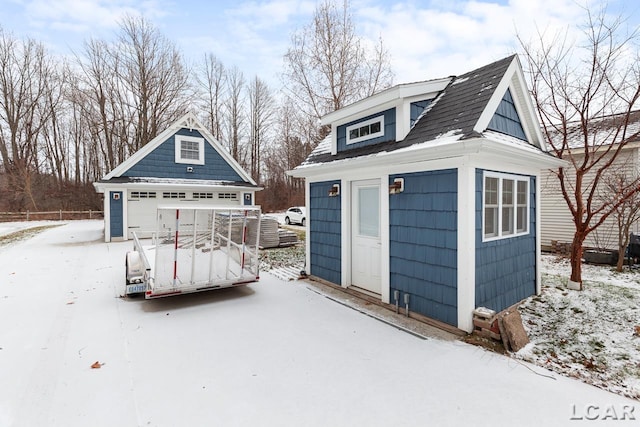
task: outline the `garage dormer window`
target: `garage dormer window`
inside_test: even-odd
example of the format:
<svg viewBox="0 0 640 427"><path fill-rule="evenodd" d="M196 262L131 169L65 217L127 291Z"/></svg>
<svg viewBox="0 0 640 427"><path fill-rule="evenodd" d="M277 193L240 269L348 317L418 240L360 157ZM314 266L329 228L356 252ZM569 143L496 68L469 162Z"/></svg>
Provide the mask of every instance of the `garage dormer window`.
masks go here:
<svg viewBox="0 0 640 427"><path fill-rule="evenodd" d="M363 121L347 127L346 131L347 137L346 143L351 144L379 137L384 135L384 115Z"/></svg>
<svg viewBox="0 0 640 427"><path fill-rule="evenodd" d="M179 135L175 135L175 162L178 163L204 165L204 138Z"/></svg>

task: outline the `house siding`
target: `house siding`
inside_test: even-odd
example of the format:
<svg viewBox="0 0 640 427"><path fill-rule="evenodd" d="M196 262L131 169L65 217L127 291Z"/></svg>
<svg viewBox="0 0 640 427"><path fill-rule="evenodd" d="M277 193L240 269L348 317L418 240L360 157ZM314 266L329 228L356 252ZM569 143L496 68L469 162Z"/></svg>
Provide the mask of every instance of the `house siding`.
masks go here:
<svg viewBox="0 0 640 427"><path fill-rule="evenodd" d="M372 145L382 142L395 140L396 136L396 109L392 108L378 113L361 118L337 127L337 151L340 152L365 146ZM349 144L347 146L346 129L350 126L382 115L384 116L384 134L385 135L360 142Z"/></svg>
<svg viewBox="0 0 640 427"><path fill-rule="evenodd" d="M329 181L325 182L311 183L309 192L310 204L309 214L310 250L311 274L335 284L341 284L341 196L331 197L327 194L334 184L340 184L340 181Z"/></svg>
<svg viewBox="0 0 640 427"><path fill-rule="evenodd" d="M413 102L410 105L410 126L413 126L415 122L422 113L426 107L430 104L432 100L428 99L430 100L425 100Z"/></svg>
<svg viewBox="0 0 640 427"><path fill-rule="evenodd" d="M109 202L110 224L110 237L123 237L123 192L115 192L113 191L109 193ZM114 195L117 195L117 199L114 198Z"/></svg>
<svg viewBox="0 0 640 427"><path fill-rule="evenodd" d="M543 250L553 250L553 242L570 244L573 240L575 229L573 217L562 194L560 183L554 171L546 170L542 172L541 183L541 245ZM617 226L615 214L610 217L593 232L588 235L583 246L598 248L617 249ZM623 172L629 183L637 177L640 160L637 148L621 150L610 171ZM595 172L590 172L583 177L583 189L592 185ZM565 168L564 173L571 182L575 182L575 168ZM634 223L630 231L636 234L640 233L640 221ZM575 160L579 163L585 158L580 154L574 154Z"/></svg>
<svg viewBox="0 0 640 427"><path fill-rule="evenodd" d="M389 196L390 286L391 303L396 303L393 299L394 291L400 291L399 302L403 306L405 293L410 295L410 310L452 325L457 324L457 169L402 174L390 176L390 184L397 178L404 177L404 192Z"/></svg>
<svg viewBox="0 0 640 427"><path fill-rule="evenodd" d="M510 90L507 90L488 126L489 129L509 135L522 140L527 141L527 139L522 126L521 121L516 109Z"/></svg>
<svg viewBox="0 0 640 427"><path fill-rule="evenodd" d="M535 177L530 177L529 186L530 205L529 210L529 234L520 236L484 242L482 232L483 180L483 170L476 169L476 261L475 279L476 283L475 301L476 307L486 307L496 311L501 311L522 300L534 294L536 290L536 207Z"/></svg>
<svg viewBox="0 0 640 427"><path fill-rule="evenodd" d="M192 173L187 171L188 164L175 164L175 134L174 134L128 170L121 175L128 177L150 177L165 178L231 181L235 182L244 181L240 176L212 146L205 141L204 147L205 155L205 165L194 164ZM175 132L180 135L204 138L198 130L183 129Z"/></svg>

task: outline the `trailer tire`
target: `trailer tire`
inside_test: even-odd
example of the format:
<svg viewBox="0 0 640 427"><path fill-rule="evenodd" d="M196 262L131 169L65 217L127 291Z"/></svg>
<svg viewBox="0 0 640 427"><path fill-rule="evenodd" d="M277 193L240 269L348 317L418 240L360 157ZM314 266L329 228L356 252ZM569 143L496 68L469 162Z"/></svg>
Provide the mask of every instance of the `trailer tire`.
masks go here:
<svg viewBox="0 0 640 427"><path fill-rule="evenodd" d="M130 282L127 276L128 276L128 258L125 254L125 284L128 285L130 284Z"/></svg>

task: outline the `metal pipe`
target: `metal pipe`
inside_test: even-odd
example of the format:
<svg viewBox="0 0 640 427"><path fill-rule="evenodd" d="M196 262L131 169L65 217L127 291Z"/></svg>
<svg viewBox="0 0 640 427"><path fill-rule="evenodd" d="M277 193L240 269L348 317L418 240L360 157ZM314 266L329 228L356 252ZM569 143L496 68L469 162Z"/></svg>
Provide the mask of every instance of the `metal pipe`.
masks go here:
<svg viewBox="0 0 640 427"><path fill-rule="evenodd" d="M397 290L394 291L395 307L395 311L397 315L399 312L399 291Z"/></svg>
<svg viewBox="0 0 640 427"><path fill-rule="evenodd" d="M406 314L405 312L407 318L409 315L409 299L410 295L407 293L405 293L404 295L404 299Z"/></svg>

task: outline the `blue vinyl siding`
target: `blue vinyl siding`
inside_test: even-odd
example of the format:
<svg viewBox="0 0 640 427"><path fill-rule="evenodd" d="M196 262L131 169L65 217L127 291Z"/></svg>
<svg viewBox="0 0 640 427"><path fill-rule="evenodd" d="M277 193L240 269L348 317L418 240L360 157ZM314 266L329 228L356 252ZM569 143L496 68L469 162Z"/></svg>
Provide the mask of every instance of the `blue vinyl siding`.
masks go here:
<svg viewBox="0 0 640 427"><path fill-rule="evenodd" d="M422 113L427 106L431 103L431 100L421 100L423 101L412 102L410 105L410 126L413 126L415 122Z"/></svg>
<svg viewBox="0 0 640 427"><path fill-rule="evenodd" d="M110 203L109 201L110 227L110 237L123 237L123 192L115 192L111 191L109 194ZM116 201L114 198L114 194L118 194L118 198Z"/></svg>
<svg viewBox="0 0 640 427"><path fill-rule="evenodd" d="M228 181L244 181L240 176L205 139L204 145L205 155L205 165L191 165L193 172L187 172L188 164L175 163L175 139L172 135L126 172L122 176L133 177L146 177L215 180ZM199 137L204 137L196 130L189 130L184 128L175 133L181 135Z"/></svg>
<svg viewBox="0 0 640 427"><path fill-rule="evenodd" d="M337 127L337 150L338 152L375 144L388 141L395 140L396 136L396 112L395 108L392 108L348 123ZM382 115L384 115L384 134L383 136L347 145L346 142L346 129L350 126Z"/></svg>
<svg viewBox="0 0 640 427"><path fill-rule="evenodd" d="M341 196L330 197L328 193L334 184L340 184L340 180L328 182L310 183L309 227L311 274L335 284L341 284Z"/></svg>
<svg viewBox="0 0 640 427"><path fill-rule="evenodd" d="M527 140L522 125L509 89L508 88L505 94L489 124L488 129L503 133L525 141Z"/></svg>
<svg viewBox="0 0 640 427"><path fill-rule="evenodd" d="M404 178L404 192L389 196L390 268L390 288L391 304L395 303L393 297L395 289L400 291L400 305L403 305L405 292L410 294L410 310L452 325L457 325L457 169L402 174L390 176L390 184L398 177Z"/></svg>
<svg viewBox="0 0 640 427"><path fill-rule="evenodd" d="M530 196L529 219L529 234L521 236L482 242L482 205L483 171L477 168L476 173L476 276L476 294L475 301L476 307L486 307L497 311L501 311L534 294L536 287L536 239L535 208L536 204L535 183L535 177L530 177L529 188Z"/></svg>

